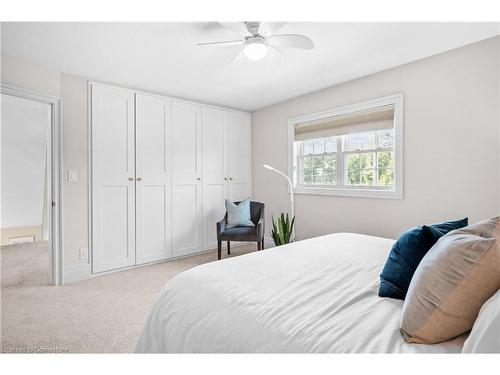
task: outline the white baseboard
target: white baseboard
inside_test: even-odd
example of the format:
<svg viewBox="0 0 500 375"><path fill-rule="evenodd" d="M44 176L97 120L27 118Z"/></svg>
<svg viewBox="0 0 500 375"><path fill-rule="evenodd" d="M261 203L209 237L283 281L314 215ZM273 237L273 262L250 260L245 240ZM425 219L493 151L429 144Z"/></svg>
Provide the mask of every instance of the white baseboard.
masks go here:
<svg viewBox="0 0 500 375"><path fill-rule="evenodd" d="M62 284L66 284L91 278L92 274L91 273L91 269L90 264L85 264L83 265L82 265L65 270L63 277Z"/></svg>
<svg viewBox="0 0 500 375"><path fill-rule="evenodd" d="M87 264L81 265L67 269L64 272L62 283L63 285L78 281L85 280L98 276L109 274L126 270L154 264L172 261L197 255L204 253L216 251L216 249L207 249L202 251L195 253L167 259L140 265L136 265L129 267L122 268L94 274L91 273L91 265ZM265 237L265 248L275 247L273 240L271 238ZM239 242L235 241L231 243L231 247L238 247L247 245L252 242ZM225 241L222 246L225 250Z"/></svg>

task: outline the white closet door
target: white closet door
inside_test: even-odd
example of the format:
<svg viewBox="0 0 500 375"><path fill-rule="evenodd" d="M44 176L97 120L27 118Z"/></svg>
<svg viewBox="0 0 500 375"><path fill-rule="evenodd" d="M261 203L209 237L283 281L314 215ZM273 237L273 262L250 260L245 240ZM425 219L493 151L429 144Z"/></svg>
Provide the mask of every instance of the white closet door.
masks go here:
<svg viewBox="0 0 500 375"><path fill-rule="evenodd" d="M203 249L211 249L215 248L217 243L216 234L216 223L225 215L225 206L224 201L227 195L226 187L227 185L227 156L226 117L227 111L213 108L204 107L202 115L202 191L203 197L202 201L203 229Z"/></svg>
<svg viewBox="0 0 500 375"><path fill-rule="evenodd" d="M134 97L132 91L101 85L93 84L91 88L92 164L92 216L92 272L99 272L135 265L135 183L133 179L135 173L134 148Z"/></svg>
<svg viewBox="0 0 500 375"><path fill-rule="evenodd" d="M172 105L172 156L173 178L172 213L172 256L181 256L201 251L202 226L201 209L201 117L201 106L185 102L173 100Z"/></svg>
<svg viewBox="0 0 500 375"><path fill-rule="evenodd" d="M170 146L171 136L170 131L171 101L167 98L143 94L136 94L136 248L137 264L162 260L171 257L171 151Z"/></svg>
<svg viewBox="0 0 500 375"><path fill-rule="evenodd" d="M228 111L227 115L228 153L228 175L229 179L228 188L228 200L237 201L247 198L251 195L251 119L249 114L236 112Z"/></svg>

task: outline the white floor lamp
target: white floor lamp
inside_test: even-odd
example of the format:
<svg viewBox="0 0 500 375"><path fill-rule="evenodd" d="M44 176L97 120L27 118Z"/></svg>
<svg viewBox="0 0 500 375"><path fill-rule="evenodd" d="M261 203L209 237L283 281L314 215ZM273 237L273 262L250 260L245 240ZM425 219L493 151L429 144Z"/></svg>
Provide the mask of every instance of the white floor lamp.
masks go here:
<svg viewBox="0 0 500 375"><path fill-rule="evenodd" d="M284 177L288 181L289 187L289 192L291 208L291 217L293 218L295 214L294 213L294 199L293 184L290 178L284 173L266 164L263 164L263 167L267 169L275 172ZM295 237L295 226L292 230L292 235L294 239Z"/></svg>

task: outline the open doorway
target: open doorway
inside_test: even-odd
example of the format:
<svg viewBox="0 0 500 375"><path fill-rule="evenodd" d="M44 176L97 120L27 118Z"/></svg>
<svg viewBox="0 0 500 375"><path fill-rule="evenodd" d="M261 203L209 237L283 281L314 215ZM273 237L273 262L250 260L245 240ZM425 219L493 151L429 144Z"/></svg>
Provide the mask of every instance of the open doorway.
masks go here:
<svg viewBox="0 0 500 375"><path fill-rule="evenodd" d="M61 270L59 218L60 209L59 200L60 187L58 183L59 172L59 141L60 99L11 87L2 86L0 101L1 107L1 156L0 247L2 263L2 286L21 283L41 285L56 285L61 283Z"/></svg>

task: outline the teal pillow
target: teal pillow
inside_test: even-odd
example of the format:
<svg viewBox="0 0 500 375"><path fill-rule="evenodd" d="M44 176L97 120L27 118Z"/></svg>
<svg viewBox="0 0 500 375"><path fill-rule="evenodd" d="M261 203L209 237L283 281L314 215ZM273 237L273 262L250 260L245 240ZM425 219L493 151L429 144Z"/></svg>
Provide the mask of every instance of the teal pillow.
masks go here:
<svg viewBox="0 0 500 375"><path fill-rule="evenodd" d="M227 219L226 228L231 228L240 226L247 227L252 227L256 225L251 221L250 204L250 197L236 204L231 201L226 199L225 204L227 212Z"/></svg>

